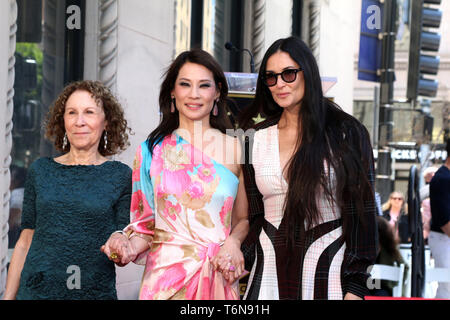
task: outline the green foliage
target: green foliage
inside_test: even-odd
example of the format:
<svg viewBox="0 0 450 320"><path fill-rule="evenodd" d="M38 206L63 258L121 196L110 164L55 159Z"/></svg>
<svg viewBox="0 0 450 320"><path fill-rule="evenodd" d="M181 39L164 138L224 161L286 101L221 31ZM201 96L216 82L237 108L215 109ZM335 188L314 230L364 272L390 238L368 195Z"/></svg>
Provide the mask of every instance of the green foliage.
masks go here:
<svg viewBox="0 0 450 320"><path fill-rule="evenodd" d="M16 46L16 52L20 53L24 58L30 58L35 59L38 65L42 65L43 59L43 53L36 43L17 43Z"/></svg>
<svg viewBox="0 0 450 320"><path fill-rule="evenodd" d="M38 44L34 43L28 43L22 42L16 44L16 52L20 54L23 58L27 58L34 59L37 65L37 88L26 93L26 98L29 99L40 100L41 96L42 81L43 69L43 53Z"/></svg>

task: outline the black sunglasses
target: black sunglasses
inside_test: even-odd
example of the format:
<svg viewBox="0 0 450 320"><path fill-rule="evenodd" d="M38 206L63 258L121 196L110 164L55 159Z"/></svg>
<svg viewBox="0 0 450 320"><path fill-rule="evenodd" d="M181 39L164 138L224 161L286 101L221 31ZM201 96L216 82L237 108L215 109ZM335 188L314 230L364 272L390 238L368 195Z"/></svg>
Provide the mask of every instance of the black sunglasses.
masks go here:
<svg viewBox="0 0 450 320"><path fill-rule="evenodd" d="M266 73L266 74L263 79L265 84L270 87L276 85L277 83L278 76L281 75L282 80L287 83L291 83L295 81L297 76L297 73L303 69L299 68L297 69L287 69L283 71L280 73Z"/></svg>

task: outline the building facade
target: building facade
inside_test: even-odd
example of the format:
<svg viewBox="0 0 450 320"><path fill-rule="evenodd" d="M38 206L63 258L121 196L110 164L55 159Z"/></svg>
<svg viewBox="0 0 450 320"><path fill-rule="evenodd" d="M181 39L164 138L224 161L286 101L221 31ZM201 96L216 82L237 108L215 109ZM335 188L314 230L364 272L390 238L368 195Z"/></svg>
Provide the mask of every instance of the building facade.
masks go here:
<svg viewBox="0 0 450 320"><path fill-rule="evenodd" d="M249 54L226 51L224 44L229 41L241 49L248 49L253 53L257 72L265 50L278 38L296 35L309 44L317 59L322 75L337 78L337 84L326 93L348 112L353 113L354 87L354 57L358 47L359 22L360 14L354 4L360 1L321 0L64 0L6 0L0 2L0 213L0 297L4 291L7 271L12 245L8 238L8 226L11 171L13 167L27 168L37 157L57 155L50 143L44 139L42 125L50 105L66 84L79 79L101 80L116 94L124 108L126 117L134 133L130 138L131 147L114 158L131 166L136 148L159 123L158 95L163 74L174 57L181 51L200 46L215 56L226 72L250 72ZM117 269L117 283L119 299L136 299L143 267L131 265Z"/></svg>
<svg viewBox="0 0 450 320"><path fill-rule="evenodd" d="M428 138L424 136L424 129L423 114L419 103L414 107L407 99L408 65L410 36L409 25L418 21L411 19L408 7L412 0L398 0L397 31L395 43L395 76L393 97L394 101L393 122L393 132L391 153L392 163L392 190L402 191L406 196L408 188L409 170L412 165L416 165L418 169L423 169L429 166L438 166L444 162L447 156L443 142L445 131L450 129L450 43L447 39L450 32L450 1L441 1L440 5L432 6L442 11L441 25L437 31L441 34L441 39L438 53L440 60L438 75L428 77L437 80L439 84L436 97L430 98L431 104L429 112L433 118L432 136ZM371 134L376 150L376 139L373 139L378 132L377 111L374 107L375 96L379 96L378 92L380 84L373 82L358 80L359 44L354 52L353 93L353 115L359 119L368 129ZM352 15L358 15L361 11L361 1L355 1ZM359 28L361 16L359 16L355 28ZM359 43L359 33L354 41Z"/></svg>

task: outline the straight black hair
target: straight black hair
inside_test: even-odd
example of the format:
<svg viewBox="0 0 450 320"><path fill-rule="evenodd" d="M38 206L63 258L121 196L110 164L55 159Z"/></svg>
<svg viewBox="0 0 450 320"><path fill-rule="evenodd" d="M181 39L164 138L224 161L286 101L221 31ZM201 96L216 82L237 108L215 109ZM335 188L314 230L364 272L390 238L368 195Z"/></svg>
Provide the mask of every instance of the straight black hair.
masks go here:
<svg viewBox="0 0 450 320"><path fill-rule="evenodd" d="M160 111L162 115L161 121L157 128L150 133L147 139L149 151L152 153L154 146L158 143L166 136L170 134L179 127L179 113L176 107L174 113L171 112L171 93L174 88L180 70L185 63L189 62L201 65L205 67L212 72L216 87L221 91L217 105L218 109L218 116L210 115L210 123L211 127L219 130L225 134L227 129L233 128L227 114L228 109L227 105L228 101L228 87L225 75L219 63L206 51L199 49L191 49L193 50L183 52L176 57L167 70L160 89L159 99Z"/></svg>
<svg viewBox="0 0 450 320"><path fill-rule="evenodd" d="M264 83L267 61L274 54L279 51L288 53L293 60L302 68L305 88L298 119L298 133L296 150L288 164L288 180L289 184L284 209L284 217L287 221L286 241L291 244L298 243L299 237L304 230L303 225L311 226L320 222L320 212L317 205L318 195L323 193L328 200L335 204L342 210L348 209L348 204L352 203L357 211L350 213L355 214L364 222L364 206L366 201L374 200L374 191L368 178L371 173L372 156L363 154L366 149L372 151L367 130L358 120L341 110L339 106L323 96L321 79L317 63L311 51L303 41L296 37L290 37L275 41L268 49L262 61L257 82L255 98L252 104L241 114L240 121L241 127L246 128L254 127L251 119L259 113L263 114L268 121L280 119L283 109L275 102L269 89ZM343 214L343 232L345 233L354 218ZM334 169L336 184L332 184L330 168Z"/></svg>

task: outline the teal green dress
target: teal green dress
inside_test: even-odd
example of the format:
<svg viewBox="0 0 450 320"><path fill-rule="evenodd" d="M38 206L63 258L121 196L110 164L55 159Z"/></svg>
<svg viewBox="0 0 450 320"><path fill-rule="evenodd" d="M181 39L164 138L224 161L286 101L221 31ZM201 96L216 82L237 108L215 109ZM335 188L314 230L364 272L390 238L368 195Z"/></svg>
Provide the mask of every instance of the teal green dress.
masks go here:
<svg viewBox="0 0 450 320"><path fill-rule="evenodd" d="M129 222L129 213L131 197L131 169L123 163L116 161L108 161L100 165L81 165L67 166L56 162L51 158L40 158L30 165L25 188L21 229L34 229L34 236L21 275L17 299L62 299L66 300L93 299L117 299L115 284L115 265L99 249L114 231L123 229Z"/></svg>

